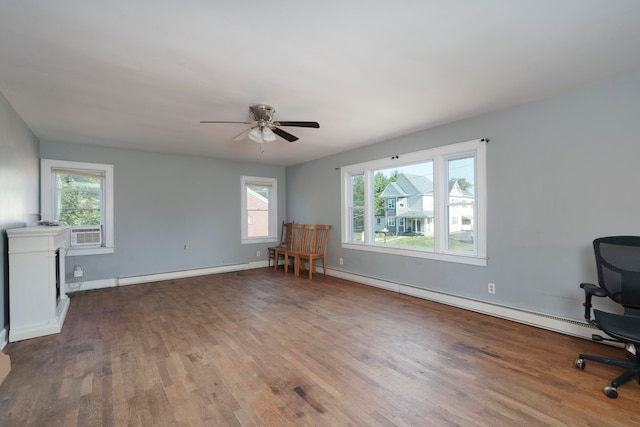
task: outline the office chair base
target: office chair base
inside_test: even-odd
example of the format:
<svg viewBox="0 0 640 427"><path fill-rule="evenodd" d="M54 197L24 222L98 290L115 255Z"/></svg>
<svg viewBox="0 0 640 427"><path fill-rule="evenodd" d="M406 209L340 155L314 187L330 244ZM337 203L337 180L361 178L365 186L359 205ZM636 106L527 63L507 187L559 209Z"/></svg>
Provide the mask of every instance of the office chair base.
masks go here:
<svg viewBox="0 0 640 427"><path fill-rule="evenodd" d="M618 397L617 387L635 378L638 378L640 383L640 364L636 360L635 355L628 355L634 360L623 360L606 358L604 357L580 354L579 358L575 360L574 365L576 368L584 370L586 365L584 360L589 360L626 369L626 371L612 381L611 386L604 387L603 391L606 396L613 399Z"/></svg>

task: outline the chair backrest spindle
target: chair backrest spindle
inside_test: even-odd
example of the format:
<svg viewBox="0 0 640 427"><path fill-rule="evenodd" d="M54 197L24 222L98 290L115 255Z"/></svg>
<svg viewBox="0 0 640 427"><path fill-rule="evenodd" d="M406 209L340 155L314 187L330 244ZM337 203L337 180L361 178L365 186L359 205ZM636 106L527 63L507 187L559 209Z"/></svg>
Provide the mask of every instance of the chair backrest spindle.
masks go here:
<svg viewBox="0 0 640 427"><path fill-rule="evenodd" d="M300 252L307 253L311 252L315 246L316 236L316 226L314 225L306 224L304 227L302 246Z"/></svg>
<svg viewBox="0 0 640 427"><path fill-rule="evenodd" d="M291 243L289 247L290 251L294 252L299 251L302 249L305 226L304 224L293 224L292 228L291 239Z"/></svg>
<svg viewBox="0 0 640 427"><path fill-rule="evenodd" d="M327 249L328 242L330 229L331 227L328 225L316 225L316 232L315 247L313 252L317 254L325 254Z"/></svg>

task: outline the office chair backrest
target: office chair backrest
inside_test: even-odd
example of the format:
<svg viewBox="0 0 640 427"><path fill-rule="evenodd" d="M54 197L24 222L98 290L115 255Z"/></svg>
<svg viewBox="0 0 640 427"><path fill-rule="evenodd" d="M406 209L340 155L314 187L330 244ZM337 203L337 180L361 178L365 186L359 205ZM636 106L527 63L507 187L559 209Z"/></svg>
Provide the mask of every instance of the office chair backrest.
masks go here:
<svg viewBox="0 0 640 427"><path fill-rule="evenodd" d="M596 239L593 243L598 273L598 280L600 287L606 290L610 298L630 310L640 309L640 237L634 236L615 236Z"/></svg>

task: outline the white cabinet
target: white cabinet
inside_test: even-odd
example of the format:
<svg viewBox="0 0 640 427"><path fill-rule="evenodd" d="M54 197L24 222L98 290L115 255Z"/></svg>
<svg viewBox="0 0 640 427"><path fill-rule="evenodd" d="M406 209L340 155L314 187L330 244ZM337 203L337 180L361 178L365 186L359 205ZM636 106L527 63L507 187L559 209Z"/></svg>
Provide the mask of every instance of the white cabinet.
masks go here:
<svg viewBox="0 0 640 427"><path fill-rule="evenodd" d="M69 245L69 228L39 226L7 230L9 255L9 341L13 342L21 340L60 332L69 306L69 300L66 294L65 277L65 252Z"/></svg>

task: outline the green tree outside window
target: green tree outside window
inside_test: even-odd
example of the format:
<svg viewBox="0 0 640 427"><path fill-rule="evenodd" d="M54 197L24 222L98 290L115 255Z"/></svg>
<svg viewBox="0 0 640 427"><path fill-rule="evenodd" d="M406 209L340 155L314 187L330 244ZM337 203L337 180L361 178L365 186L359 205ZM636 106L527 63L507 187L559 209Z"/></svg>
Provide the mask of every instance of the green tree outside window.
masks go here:
<svg viewBox="0 0 640 427"><path fill-rule="evenodd" d="M97 226L101 225L102 215L101 211L102 203L102 178L68 174L57 174L58 198L58 219L64 222L65 225L76 226L89 226L93 225Z"/></svg>

